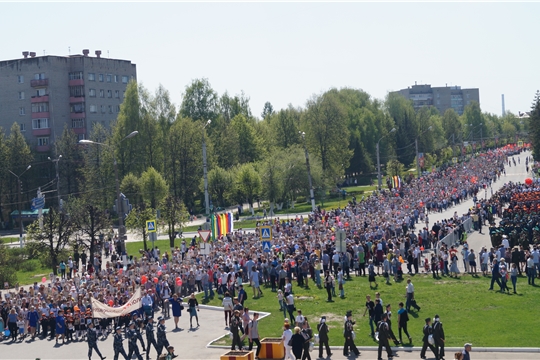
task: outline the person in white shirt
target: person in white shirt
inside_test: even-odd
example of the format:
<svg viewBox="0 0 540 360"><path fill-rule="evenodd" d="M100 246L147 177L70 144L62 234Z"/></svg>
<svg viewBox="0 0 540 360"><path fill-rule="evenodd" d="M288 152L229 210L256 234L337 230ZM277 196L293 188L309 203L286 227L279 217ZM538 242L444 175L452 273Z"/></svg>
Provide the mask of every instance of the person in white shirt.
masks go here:
<svg viewBox="0 0 540 360"><path fill-rule="evenodd" d="M406 294L406 309L409 313L410 311L410 306L414 307L417 311L420 311L420 307L417 305L414 296L415 289L414 291L414 286L411 281L411 279L407 279Z"/></svg>
<svg viewBox="0 0 540 360"><path fill-rule="evenodd" d="M284 360L289 360L287 359L296 360L295 356L292 353L292 346L289 345L289 341L291 340L293 334L291 330L290 329L290 324L285 322L284 326L284 330L282 335L283 343L284 341L285 352L285 356Z"/></svg>
<svg viewBox="0 0 540 360"><path fill-rule="evenodd" d="M142 297L141 303L144 310L147 315L149 314L153 316L153 300L151 296L146 292L145 291L145 296Z"/></svg>
<svg viewBox="0 0 540 360"><path fill-rule="evenodd" d="M305 320L305 318L302 314L302 312L299 308L297 311L297 314L299 315L296 316L295 321L295 326L301 327L301 329Z"/></svg>
<svg viewBox="0 0 540 360"><path fill-rule="evenodd" d="M507 235L503 235L502 238L502 245L504 246L505 250L509 248L510 247Z"/></svg>

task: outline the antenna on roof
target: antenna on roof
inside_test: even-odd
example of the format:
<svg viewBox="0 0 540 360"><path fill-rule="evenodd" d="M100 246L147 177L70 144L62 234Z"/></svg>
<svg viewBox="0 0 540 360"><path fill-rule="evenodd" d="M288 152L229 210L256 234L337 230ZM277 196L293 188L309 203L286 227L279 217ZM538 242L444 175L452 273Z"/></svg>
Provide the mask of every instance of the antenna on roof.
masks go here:
<svg viewBox="0 0 540 360"><path fill-rule="evenodd" d="M107 57L110 58L109 54L109 50L107 50Z"/></svg>
<svg viewBox="0 0 540 360"><path fill-rule="evenodd" d="M47 51L43 50L43 54L45 57L46 52Z"/></svg>
<svg viewBox="0 0 540 360"><path fill-rule="evenodd" d="M68 46L68 55L70 55L70 46Z"/></svg>

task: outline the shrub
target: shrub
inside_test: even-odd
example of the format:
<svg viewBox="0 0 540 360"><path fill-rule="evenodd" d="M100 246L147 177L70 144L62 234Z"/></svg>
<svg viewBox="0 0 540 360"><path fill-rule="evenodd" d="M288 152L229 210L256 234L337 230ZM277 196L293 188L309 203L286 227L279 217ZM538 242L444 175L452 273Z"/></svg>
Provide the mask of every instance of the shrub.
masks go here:
<svg viewBox="0 0 540 360"><path fill-rule="evenodd" d="M20 270L28 272L36 271L40 266L41 265L40 261L36 259L31 259L33 260L27 260L20 263L19 270Z"/></svg>

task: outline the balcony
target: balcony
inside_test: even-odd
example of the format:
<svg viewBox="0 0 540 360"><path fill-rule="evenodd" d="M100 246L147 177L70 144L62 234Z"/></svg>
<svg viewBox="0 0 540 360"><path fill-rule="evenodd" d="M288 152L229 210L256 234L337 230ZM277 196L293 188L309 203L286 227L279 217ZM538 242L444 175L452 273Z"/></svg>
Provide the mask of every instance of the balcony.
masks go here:
<svg viewBox="0 0 540 360"><path fill-rule="evenodd" d="M36 151L39 152L46 152L50 151L50 145L37 145L36 147Z"/></svg>
<svg viewBox="0 0 540 360"><path fill-rule="evenodd" d="M86 134L86 128L72 128L72 131L76 134Z"/></svg>
<svg viewBox="0 0 540 360"><path fill-rule="evenodd" d="M70 114L71 119L82 119L86 118L85 112L75 113L75 112Z"/></svg>
<svg viewBox="0 0 540 360"><path fill-rule="evenodd" d="M70 97L70 104L75 103L80 103L85 102L85 98L83 94L82 96L72 97Z"/></svg>
<svg viewBox="0 0 540 360"><path fill-rule="evenodd" d="M45 118L50 118L50 113L48 112L34 112L36 113L32 113L31 116L32 119Z"/></svg>
<svg viewBox="0 0 540 360"><path fill-rule="evenodd" d="M49 102L49 95L46 95L42 96L32 96L31 100L31 104L32 103Z"/></svg>
<svg viewBox="0 0 540 360"><path fill-rule="evenodd" d="M41 129L33 129L32 131L32 135L35 136L43 136L50 135L51 133L51 129L49 128L45 128Z"/></svg>
<svg viewBox="0 0 540 360"><path fill-rule="evenodd" d="M73 80L69 80L69 86L83 86L84 84L84 80L82 79L75 79Z"/></svg>
<svg viewBox="0 0 540 360"><path fill-rule="evenodd" d="M32 87L44 87L48 86L48 79L41 79L35 80L36 79L30 81L31 88Z"/></svg>

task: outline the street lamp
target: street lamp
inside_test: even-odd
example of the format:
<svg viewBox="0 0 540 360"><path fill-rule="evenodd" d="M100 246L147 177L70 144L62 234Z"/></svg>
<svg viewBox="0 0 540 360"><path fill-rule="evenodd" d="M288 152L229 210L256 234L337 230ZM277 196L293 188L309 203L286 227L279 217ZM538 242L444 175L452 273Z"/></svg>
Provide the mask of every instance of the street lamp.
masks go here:
<svg viewBox="0 0 540 360"><path fill-rule="evenodd" d="M207 166L207 154L206 149L205 132L205 128L209 125L211 124L211 120L207 120L207 122L203 125L202 130L202 144L203 166L204 187L205 205L205 214L208 216L210 213L209 195L208 190Z"/></svg>
<svg viewBox="0 0 540 360"><path fill-rule="evenodd" d="M381 137L378 141L376 145L377 159L377 164L378 184L378 189L380 192L382 184L380 165L380 141L386 137L387 136L396 131L396 128L392 128L389 132L389 133Z"/></svg>
<svg viewBox="0 0 540 360"><path fill-rule="evenodd" d="M58 158L54 159L51 159L51 157L48 157L48 161L49 160L54 163L55 163L56 176L57 184L57 191L58 205L58 209L61 210L61 203L60 188L59 169L59 162L62 157L62 155L59 155Z"/></svg>
<svg viewBox="0 0 540 360"><path fill-rule="evenodd" d="M103 143L96 142L91 140L86 140L84 139L79 141L80 144L91 144L104 146L112 150L113 160L115 175L116 190L117 204L117 212L119 216L119 233L120 243L122 248L122 252L125 252L125 239L124 239L126 231L125 231L123 215L123 204L121 200L117 163L114 150L110 145ZM122 142L139 134L139 131L133 131L128 135L118 142L117 146Z"/></svg>
<svg viewBox="0 0 540 360"><path fill-rule="evenodd" d="M23 245L23 230L22 217L21 204L22 182L20 178L23 174L31 168L31 165L28 165L26 169L19 175L17 175L10 170L8 170L9 172L17 178L17 182L19 187L18 196L18 207L19 223L20 233L19 231L20 239L20 246L22 249Z"/></svg>
<svg viewBox="0 0 540 360"><path fill-rule="evenodd" d="M310 169L309 156L305 141L305 132L299 131L299 133L302 137L303 141L303 145L305 153L306 163L308 175L309 185L310 194L310 198L312 209L313 213L314 212L316 211L316 207L314 193L312 181L311 173Z"/></svg>
<svg viewBox="0 0 540 360"><path fill-rule="evenodd" d="M417 175L419 179L421 175L420 170L419 154L418 149L418 138L422 135L428 131L432 130L432 126L429 126L428 128L418 135L416 139L415 140L416 151Z"/></svg>

